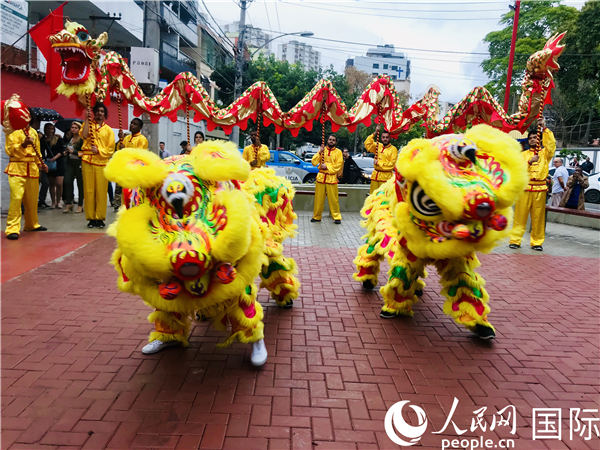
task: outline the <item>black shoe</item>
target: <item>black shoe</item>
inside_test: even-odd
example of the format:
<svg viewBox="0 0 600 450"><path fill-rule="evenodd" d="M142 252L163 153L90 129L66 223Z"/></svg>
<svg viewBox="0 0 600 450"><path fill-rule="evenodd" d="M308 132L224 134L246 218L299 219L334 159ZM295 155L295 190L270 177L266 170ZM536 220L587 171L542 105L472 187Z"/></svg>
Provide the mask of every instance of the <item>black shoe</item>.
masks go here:
<svg viewBox="0 0 600 450"><path fill-rule="evenodd" d="M386 319L396 318L396 314L394 313L382 310L380 312L380 317Z"/></svg>
<svg viewBox="0 0 600 450"><path fill-rule="evenodd" d="M101 220L97 220L95 226L98 228L104 228L105 226L105 222Z"/></svg>
<svg viewBox="0 0 600 450"><path fill-rule="evenodd" d="M45 209L45 208L49 208L51 206L44 203L40 203L39 205L38 203L38 208Z"/></svg>
<svg viewBox="0 0 600 450"><path fill-rule="evenodd" d="M536 246L532 246L531 249L537 251L541 251L539 252L543 251L543 247L540 245L534 245Z"/></svg>
<svg viewBox="0 0 600 450"><path fill-rule="evenodd" d="M317 222L321 222L321 220L319 219L311 218L311 222L313 223Z"/></svg>
<svg viewBox="0 0 600 450"><path fill-rule="evenodd" d="M334 224L341 224L341 220L334 220Z"/></svg>
<svg viewBox="0 0 600 450"><path fill-rule="evenodd" d="M495 338L495 334L494 330L490 327L483 325L479 324L478 323L472 331L481 339L486 340L491 340Z"/></svg>
<svg viewBox="0 0 600 450"><path fill-rule="evenodd" d="M509 248L512 249L516 249L520 248L520 245L518 244L511 243L510 245L509 243Z"/></svg>
<svg viewBox="0 0 600 450"><path fill-rule="evenodd" d="M96 221L94 220L89 220L87 226L87 228L91 228L90 229L95 227L96 225Z"/></svg>
<svg viewBox="0 0 600 450"><path fill-rule="evenodd" d="M11 233L7 235L7 239L12 240L17 240L19 238L19 234L15 233Z"/></svg>
<svg viewBox="0 0 600 450"><path fill-rule="evenodd" d="M43 226L40 226L36 228L30 231L38 232L39 231L47 231L47 228Z"/></svg>
<svg viewBox="0 0 600 450"><path fill-rule="evenodd" d="M373 290L375 286L372 281L368 280L366 280L362 282L363 289L368 290Z"/></svg>
<svg viewBox="0 0 600 450"><path fill-rule="evenodd" d="M280 308L285 309L291 309L293 306L293 302L292 300L288 300L285 304L278 305Z"/></svg>
<svg viewBox="0 0 600 450"><path fill-rule="evenodd" d="M416 289L414 292L414 294L418 297L422 297L423 295L423 290L419 289Z"/></svg>

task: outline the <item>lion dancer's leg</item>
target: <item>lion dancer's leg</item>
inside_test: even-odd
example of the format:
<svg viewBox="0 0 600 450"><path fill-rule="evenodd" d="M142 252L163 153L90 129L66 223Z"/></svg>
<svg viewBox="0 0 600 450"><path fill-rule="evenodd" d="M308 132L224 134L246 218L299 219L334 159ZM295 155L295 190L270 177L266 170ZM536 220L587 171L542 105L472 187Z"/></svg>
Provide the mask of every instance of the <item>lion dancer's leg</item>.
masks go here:
<svg viewBox="0 0 600 450"><path fill-rule="evenodd" d="M298 272L294 259L284 257L282 253L282 247L280 244L275 248L269 247L268 264L264 265L260 274L261 278L261 283L260 287L264 287L269 290L273 299L276 301L278 306L284 308L291 308L294 300L298 297L300 283L294 275Z"/></svg>
<svg viewBox="0 0 600 450"><path fill-rule="evenodd" d="M494 327L488 322L487 317L490 311L488 294L484 288L485 282L483 278L473 270L480 265L476 256L473 254L466 257L439 261L436 265L441 278L440 282L443 286L442 293L447 299L444 304L443 311L458 323L469 329L483 339L493 339L495 335Z"/></svg>
<svg viewBox="0 0 600 450"><path fill-rule="evenodd" d="M387 284L382 287L380 291L384 299L384 304L379 315L383 318L390 318L401 315L412 317L413 313L412 307L418 300L418 295L421 295L425 283L420 279L425 277L424 263L407 250L401 247L393 256L390 263L390 268L388 272L389 278Z"/></svg>
<svg viewBox="0 0 600 450"><path fill-rule="evenodd" d="M153 354L167 347L177 345L188 346L188 337L190 330L190 317L186 314L156 310L148 316L148 321L154 324L155 330L149 334L149 343L141 349L143 354Z"/></svg>
<svg viewBox="0 0 600 450"><path fill-rule="evenodd" d="M353 262L356 266L356 273L353 274L353 279L362 283L364 289L372 289L378 284L378 275L380 268L380 263L384 256L377 251L378 245L371 243L373 239L369 234L367 242L358 249L357 255Z"/></svg>
<svg viewBox="0 0 600 450"><path fill-rule="evenodd" d="M228 346L236 340L243 343L252 343L251 363L255 366L261 366L266 363L268 354L264 342L264 335L263 310L260 304L256 299L257 291L256 285L252 284L247 286L237 302L223 314L218 316L213 319L213 325L218 329L225 329L229 323L231 327L231 335L223 342L217 345L220 347L224 347Z"/></svg>

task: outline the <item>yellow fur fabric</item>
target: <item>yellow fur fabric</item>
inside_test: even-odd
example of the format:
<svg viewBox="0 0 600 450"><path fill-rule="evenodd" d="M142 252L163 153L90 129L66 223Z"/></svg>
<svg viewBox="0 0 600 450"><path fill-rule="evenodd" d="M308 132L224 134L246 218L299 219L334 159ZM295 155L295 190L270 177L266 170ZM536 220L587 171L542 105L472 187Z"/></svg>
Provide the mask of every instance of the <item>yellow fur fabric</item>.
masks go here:
<svg viewBox="0 0 600 450"><path fill-rule="evenodd" d="M527 184L527 172L522 158L520 145L506 134L486 125L477 125L462 135L445 135L430 140L415 139L402 149L397 159L395 176L368 197L361 212L365 220L361 223L367 230L364 244L359 248L354 261L358 269L353 278L360 282L377 285L380 261L386 256L390 264L387 283L380 290L384 300L383 311L394 314L413 315L412 308L424 286L425 266L433 264L441 275L442 293L447 299L443 311L471 330L478 324L494 329L487 320L489 296L484 288L484 280L473 271L479 264L474 252L490 250L507 235L512 218L512 206Z"/></svg>
<svg viewBox="0 0 600 450"><path fill-rule="evenodd" d="M237 340L243 342L253 342L263 337L263 311L256 299L255 278L271 268L269 282L266 286L280 305L286 305L298 296L299 283L295 277L296 265L292 258L284 258L282 242L286 237L293 236L296 226L293 222L296 217L291 205L294 193L290 183L268 170L250 172L248 165L232 144L210 142L196 147L189 155L162 160L147 151L124 149L117 152L105 169L107 178L131 189L127 208L121 208L116 223L109 228L109 233L116 238L117 246L111 260L118 273L118 285L121 290L140 296L146 304L156 310L148 317L157 327L149 339L174 340L186 343L192 317L197 313L209 318L218 329L232 328L225 345Z"/></svg>

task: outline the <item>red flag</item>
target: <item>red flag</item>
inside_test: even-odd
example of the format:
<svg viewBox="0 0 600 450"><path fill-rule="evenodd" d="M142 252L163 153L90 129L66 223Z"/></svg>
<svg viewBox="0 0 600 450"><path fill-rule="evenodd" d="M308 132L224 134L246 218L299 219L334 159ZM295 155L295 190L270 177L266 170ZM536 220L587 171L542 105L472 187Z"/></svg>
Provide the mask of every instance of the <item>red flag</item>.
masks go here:
<svg viewBox="0 0 600 450"><path fill-rule="evenodd" d="M63 29L63 7L68 2L64 2L47 16L30 29L29 33L39 49L47 61L46 76L46 82L50 87L51 100L57 97L56 89L61 81L61 58L52 48L48 37Z"/></svg>

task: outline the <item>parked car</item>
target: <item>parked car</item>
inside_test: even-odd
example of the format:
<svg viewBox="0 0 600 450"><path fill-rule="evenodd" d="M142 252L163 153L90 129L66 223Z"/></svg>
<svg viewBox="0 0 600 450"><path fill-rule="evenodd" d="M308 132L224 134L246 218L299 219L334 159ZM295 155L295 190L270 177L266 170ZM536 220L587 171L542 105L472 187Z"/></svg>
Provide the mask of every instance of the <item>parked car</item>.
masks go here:
<svg viewBox="0 0 600 450"><path fill-rule="evenodd" d="M370 179L374 168L374 158L370 157L356 156L352 158L357 164L361 170L363 175L364 183L370 183Z"/></svg>
<svg viewBox="0 0 600 450"><path fill-rule="evenodd" d="M319 169L311 164L311 163L303 161L299 156L287 151L275 151L271 150L271 159L267 162L267 166L273 168L277 174L289 180L293 183L299 184L302 183L314 183Z"/></svg>
<svg viewBox="0 0 600 450"><path fill-rule="evenodd" d="M591 203L600 203L600 172L598 172L588 176L589 187L584 191L585 201Z"/></svg>

